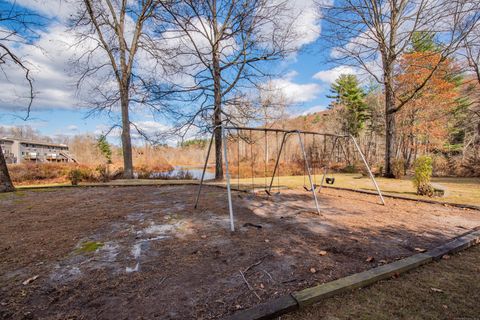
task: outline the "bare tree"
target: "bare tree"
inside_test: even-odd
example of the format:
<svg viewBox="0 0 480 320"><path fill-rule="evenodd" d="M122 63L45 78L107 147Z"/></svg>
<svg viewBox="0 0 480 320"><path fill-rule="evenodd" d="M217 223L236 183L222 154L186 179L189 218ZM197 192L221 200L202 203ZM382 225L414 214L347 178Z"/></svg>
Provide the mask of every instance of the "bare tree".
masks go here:
<svg viewBox="0 0 480 320"><path fill-rule="evenodd" d="M260 0L180 0L160 3L169 15L170 23L168 40L179 44L174 58L182 65L183 81L180 91L187 93L190 104L194 103L194 107L181 113L176 106L171 111L182 120L180 127L184 131L194 126L205 127L205 121L214 129L216 162L215 173L216 179L223 179L222 156L222 146L220 124L236 120L232 111L240 95L241 96L256 84L260 78L264 78L273 72L265 67L271 66L270 61L284 58L296 48L294 26L295 18L288 9L292 2L284 1ZM231 108L224 108L227 104Z"/></svg>
<svg viewBox="0 0 480 320"><path fill-rule="evenodd" d="M333 48L332 57L338 62L356 66L362 68L382 86L385 103L385 150L385 176L392 177L392 162L395 151L395 114L399 111L412 99L421 92L442 63L454 53L463 42L466 36L478 25L480 17L480 3L475 0L442 0L438 1L422 0L338 0L331 6L319 5L326 22L325 39L331 42ZM413 88L408 92L400 96L395 93L395 72L402 54L408 51L413 36L420 31L434 32L442 45L437 53L439 57L434 65L430 66L430 72Z"/></svg>
<svg viewBox="0 0 480 320"><path fill-rule="evenodd" d="M133 164L131 134L131 127L138 128L131 120L130 112L133 107L141 104L145 93L141 90L156 74L155 70L158 66L158 59L159 54L154 40L147 30L154 24L153 19L160 2L156 0L141 0L137 1L117 0L83 0L78 14L72 22L72 27L76 32L78 39L76 46L80 53L74 60L79 76L78 88L86 89L89 93L89 97L94 97L92 102L95 106L91 113L104 112L112 113L120 104L121 122L121 136L124 166L124 178L133 178Z"/></svg>
<svg viewBox="0 0 480 320"><path fill-rule="evenodd" d="M473 75L473 83L468 83L467 91L471 99L471 103L468 108L467 120L465 124L464 122L466 134L464 146L464 157L470 147L474 149L478 149L480 144L480 95L479 91L480 87L480 27L478 27L470 33L465 39L463 52L467 63L468 69Z"/></svg>
<svg viewBox="0 0 480 320"><path fill-rule="evenodd" d="M465 38L464 43L465 55L467 62L468 66L475 76L480 85L480 26L475 29Z"/></svg>
<svg viewBox="0 0 480 320"><path fill-rule="evenodd" d="M25 61L15 53L15 45L19 43L26 43L27 41L23 38L22 33L26 31L30 31L30 26L33 24L32 19L34 15L28 13L17 8L14 2L9 6L0 6L0 66L1 76L4 76L8 81L10 72L15 69L20 69L23 74L26 83L29 89L26 115L23 120L27 120L30 114L30 110L34 97L33 82L30 74L30 70ZM0 192L9 192L15 190L9 174L8 169L2 148L0 146Z"/></svg>

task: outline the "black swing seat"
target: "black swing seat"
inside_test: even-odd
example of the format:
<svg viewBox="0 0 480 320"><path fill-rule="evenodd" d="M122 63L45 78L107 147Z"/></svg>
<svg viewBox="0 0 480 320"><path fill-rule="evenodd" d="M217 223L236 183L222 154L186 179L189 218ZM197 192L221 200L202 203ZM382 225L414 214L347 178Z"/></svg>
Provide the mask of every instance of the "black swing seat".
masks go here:
<svg viewBox="0 0 480 320"><path fill-rule="evenodd" d="M276 196L280 195L280 191L275 192L273 193L267 189L264 190L267 195L270 196Z"/></svg>
<svg viewBox="0 0 480 320"><path fill-rule="evenodd" d="M312 190L311 189L306 187L306 186L303 187L306 191L311 192ZM315 184L313 184L314 189L316 190L317 189L317 185Z"/></svg>
<svg viewBox="0 0 480 320"><path fill-rule="evenodd" d="M327 177L326 179L326 183L332 185L334 184L335 180L335 178L333 177Z"/></svg>

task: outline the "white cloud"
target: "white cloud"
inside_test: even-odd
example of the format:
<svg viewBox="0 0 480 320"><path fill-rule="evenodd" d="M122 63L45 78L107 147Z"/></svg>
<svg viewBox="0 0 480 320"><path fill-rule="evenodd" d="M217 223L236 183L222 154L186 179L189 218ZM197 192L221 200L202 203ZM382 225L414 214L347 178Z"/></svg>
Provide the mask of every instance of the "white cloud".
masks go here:
<svg viewBox="0 0 480 320"><path fill-rule="evenodd" d="M321 87L317 84L313 83L309 83L303 84L296 83L292 80L299 74L295 71L291 71L282 78L275 79L270 81L264 88L264 94L269 94L273 96L279 96L285 99L288 104L296 104L310 101L316 98L321 90Z"/></svg>
<svg viewBox="0 0 480 320"><path fill-rule="evenodd" d="M48 29L39 33L39 39L32 45L20 45L15 48L16 54L23 59L30 70L30 74L34 81L35 98L31 109L44 108L71 108L77 105L77 100L75 96L75 79L69 76L67 70L69 69L68 61L73 51L69 44L73 42L72 36L66 31L64 26L56 24L48 27ZM0 77L0 85L3 89L0 93L0 108L22 110L28 103L29 89L23 70L12 64L5 67L9 77Z"/></svg>
<svg viewBox="0 0 480 320"><path fill-rule="evenodd" d="M354 74L354 75L358 74L358 70L352 67L348 66L338 66L331 69L318 72L312 78L317 79L322 81L326 83L333 83L340 75L345 74Z"/></svg>
<svg viewBox="0 0 480 320"><path fill-rule="evenodd" d="M311 0L297 0L289 2L291 15L296 18L293 25L293 28L296 35L296 39L293 43L295 48L299 48L303 46L311 43L315 41L319 37L321 32L320 19L319 13L316 7L315 1Z"/></svg>
<svg viewBox="0 0 480 320"><path fill-rule="evenodd" d="M67 125L67 130L72 131L76 131L78 130L78 126L74 125L69 125L68 127Z"/></svg>
<svg viewBox="0 0 480 320"><path fill-rule="evenodd" d="M79 5L79 1L65 0L6 0L12 3L24 7L50 18L57 18L61 20L65 20L75 14L77 9Z"/></svg>
<svg viewBox="0 0 480 320"><path fill-rule="evenodd" d="M172 129L170 127L155 121L151 121L149 120L147 121L141 121L135 122L135 125L143 132L147 134L152 135L164 133L170 129ZM132 126L132 130L135 130L134 126L133 128Z"/></svg>

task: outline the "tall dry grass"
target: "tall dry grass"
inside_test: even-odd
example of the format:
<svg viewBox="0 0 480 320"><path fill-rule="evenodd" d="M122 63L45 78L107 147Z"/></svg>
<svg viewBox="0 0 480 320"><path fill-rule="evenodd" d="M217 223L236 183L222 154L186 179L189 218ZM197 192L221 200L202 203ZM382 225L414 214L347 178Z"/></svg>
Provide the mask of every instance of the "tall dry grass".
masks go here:
<svg viewBox="0 0 480 320"><path fill-rule="evenodd" d="M9 172L13 182L16 185L29 185L44 184L65 183L69 182L68 177L70 171L76 168L82 168L85 170L93 170L88 166L69 163L24 163L20 164L16 164L8 165Z"/></svg>

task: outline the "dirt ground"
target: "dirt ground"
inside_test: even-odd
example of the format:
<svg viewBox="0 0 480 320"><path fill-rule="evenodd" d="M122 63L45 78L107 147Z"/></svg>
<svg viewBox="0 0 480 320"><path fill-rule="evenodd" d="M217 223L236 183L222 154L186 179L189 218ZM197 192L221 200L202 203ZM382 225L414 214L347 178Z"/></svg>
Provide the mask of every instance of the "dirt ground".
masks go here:
<svg viewBox="0 0 480 320"><path fill-rule="evenodd" d="M131 187L72 188L22 191L0 197L0 319L132 319L147 318L170 319L207 319L218 318L286 293L368 269L433 247L480 225L480 212L402 200L386 199L387 206L380 206L376 197L347 191L323 190L319 200L323 217L316 215L311 194L302 190L282 191L281 195L270 197L233 194L237 232L229 232L228 210L225 189L206 186L198 209L192 209L197 186L137 186Z"/></svg>

